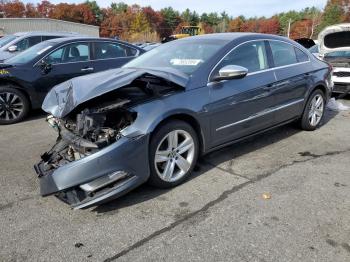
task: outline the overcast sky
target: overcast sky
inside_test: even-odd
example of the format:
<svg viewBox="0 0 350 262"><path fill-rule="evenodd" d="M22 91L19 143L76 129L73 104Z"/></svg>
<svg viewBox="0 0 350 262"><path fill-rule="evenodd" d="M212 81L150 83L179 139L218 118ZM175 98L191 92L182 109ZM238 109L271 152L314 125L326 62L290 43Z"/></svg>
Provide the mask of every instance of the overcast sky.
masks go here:
<svg viewBox="0 0 350 262"><path fill-rule="evenodd" d="M277 13L292 10L300 10L306 7L317 6L315 7L323 8L328 0L238 0L183 0L121 0L122 1L128 4L138 4L142 6L151 6L155 9L158 10L164 7L170 6L177 10L182 11L188 8L199 13L208 12L222 12L224 9L229 15L234 16L243 15L248 17L259 16L271 16ZM103 7L109 6L111 2L121 2L119 0L109 1L111 0L97 0L98 4ZM73 3L77 3L84 2L84 0L80 1L68 0L51 0L52 3L66 2ZM24 2L32 2L36 3L40 0L31 0L33 1L24 0Z"/></svg>

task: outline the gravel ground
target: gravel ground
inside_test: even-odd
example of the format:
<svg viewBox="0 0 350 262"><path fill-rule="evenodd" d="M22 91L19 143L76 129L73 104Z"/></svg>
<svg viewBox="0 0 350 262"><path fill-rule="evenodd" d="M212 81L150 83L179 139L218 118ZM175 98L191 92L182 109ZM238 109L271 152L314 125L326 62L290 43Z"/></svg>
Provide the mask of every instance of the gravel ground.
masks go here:
<svg viewBox="0 0 350 262"><path fill-rule="evenodd" d="M159 190L145 185L119 199L107 204L85 210L74 211L54 197L43 198L39 196L38 182L32 167L42 153L54 143L57 134L44 122L44 115L37 113L29 120L15 125L0 127L0 190L2 194L0 201L0 261L250 261L350 261L350 110L337 113L328 111L322 127L314 132L302 132L290 124L202 157L198 168L189 181L171 190ZM342 100L344 104L350 105L350 100Z"/></svg>

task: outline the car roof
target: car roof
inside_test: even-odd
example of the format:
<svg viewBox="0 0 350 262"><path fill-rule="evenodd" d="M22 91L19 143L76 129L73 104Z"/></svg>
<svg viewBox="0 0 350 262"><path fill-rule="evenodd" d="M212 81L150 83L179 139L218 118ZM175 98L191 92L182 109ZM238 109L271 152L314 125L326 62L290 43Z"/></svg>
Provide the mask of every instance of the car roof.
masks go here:
<svg viewBox="0 0 350 262"><path fill-rule="evenodd" d="M23 36L29 36L46 35L50 36L52 35L56 36L57 35L61 36L79 35L79 33L71 32L62 32L56 31L58 32L37 31L31 31L27 32L19 32L12 34L18 37Z"/></svg>
<svg viewBox="0 0 350 262"><path fill-rule="evenodd" d="M241 32L231 32L227 33L218 33L199 35L191 37L186 37L175 41L185 41L198 39L209 40L221 40L229 42L236 40L240 38L247 38L251 37L253 39L271 39L280 40L284 41L291 42L291 40L285 37L276 35L259 33Z"/></svg>
<svg viewBox="0 0 350 262"><path fill-rule="evenodd" d="M72 37L68 37L56 38L48 40L46 41L49 42L56 44L75 41L108 41L125 44L128 45L135 47L141 50L143 50L140 48L130 43L124 41L118 40L111 38L92 37L83 37L76 36Z"/></svg>

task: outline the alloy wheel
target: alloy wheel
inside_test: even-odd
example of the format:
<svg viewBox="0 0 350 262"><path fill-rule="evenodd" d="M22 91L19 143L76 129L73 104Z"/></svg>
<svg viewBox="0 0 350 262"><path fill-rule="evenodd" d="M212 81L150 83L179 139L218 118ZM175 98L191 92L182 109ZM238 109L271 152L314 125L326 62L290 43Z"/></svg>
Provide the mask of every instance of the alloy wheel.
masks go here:
<svg viewBox="0 0 350 262"><path fill-rule="evenodd" d="M24 109L24 104L21 98L17 95L13 93L9 92L3 92L1 93L0 94L0 119L3 120L8 121L16 119L21 115Z"/></svg>
<svg viewBox="0 0 350 262"><path fill-rule="evenodd" d="M315 95L310 104L309 114L308 116L309 122L311 126L317 126L322 118L324 110L324 101L323 97L319 94L318 94L316 95Z"/></svg>
<svg viewBox="0 0 350 262"><path fill-rule="evenodd" d="M159 144L157 148L156 153L154 160L155 169L159 177L163 180L167 182L173 182L177 181L183 177L189 170L193 162L195 153L195 146L194 141L191 135L187 132L183 130L173 130L164 137Z"/></svg>

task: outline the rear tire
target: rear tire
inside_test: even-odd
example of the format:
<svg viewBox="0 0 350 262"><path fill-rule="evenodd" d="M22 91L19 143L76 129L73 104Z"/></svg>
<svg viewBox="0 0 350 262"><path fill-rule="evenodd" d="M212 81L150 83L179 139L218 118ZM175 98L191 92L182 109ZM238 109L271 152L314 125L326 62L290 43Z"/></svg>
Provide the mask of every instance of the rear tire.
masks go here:
<svg viewBox="0 0 350 262"><path fill-rule="evenodd" d="M161 188L170 188L179 185L187 179L195 167L198 156L199 146L197 135L193 128L186 122L178 120L172 120L160 126L153 134L150 142L149 157L150 173L149 184Z"/></svg>
<svg viewBox="0 0 350 262"><path fill-rule="evenodd" d="M13 124L21 121L29 114L30 108L30 103L26 95L22 92L14 87L8 86L0 86L0 125Z"/></svg>
<svg viewBox="0 0 350 262"><path fill-rule="evenodd" d="M304 110L302 117L300 121L300 127L304 130L308 131L312 131L316 129L321 123L324 116L326 99L324 94L321 90L317 89L310 95Z"/></svg>

